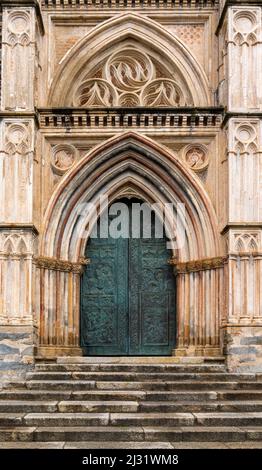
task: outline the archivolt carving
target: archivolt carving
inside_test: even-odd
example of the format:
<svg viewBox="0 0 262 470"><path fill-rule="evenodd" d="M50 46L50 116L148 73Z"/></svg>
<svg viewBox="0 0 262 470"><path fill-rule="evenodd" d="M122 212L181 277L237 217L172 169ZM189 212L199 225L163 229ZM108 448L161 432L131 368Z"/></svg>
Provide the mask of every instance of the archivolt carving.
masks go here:
<svg viewBox="0 0 262 470"><path fill-rule="evenodd" d="M258 40L257 32L259 25L257 16L256 11L244 10L240 10L235 13L233 19L233 42L237 45L241 46L244 44L251 46L256 44Z"/></svg>
<svg viewBox="0 0 262 470"><path fill-rule="evenodd" d="M145 106L149 107L170 106L174 107L179 106L185 106L187 103L183 91L177 82L171 79L162 77L156 78L158 73L156 66L147 54L137 49L129 47L115 53L110 56L104 65L101 72L103 79L99 78L89 78L83 81L76 91L74 96L73 105L83 107L119 106ZM97 71L95 75L101 75Z"/></svg>
<svg viewBox="0 0 262 470"><path fill-rule="evenodd" d="M7 22L8 22L6 42L12 47L18 44L23 45L21 46L26 46L30 43L31 39L30 24L30 14L23 10L11 10L8 15Z"/></svg>

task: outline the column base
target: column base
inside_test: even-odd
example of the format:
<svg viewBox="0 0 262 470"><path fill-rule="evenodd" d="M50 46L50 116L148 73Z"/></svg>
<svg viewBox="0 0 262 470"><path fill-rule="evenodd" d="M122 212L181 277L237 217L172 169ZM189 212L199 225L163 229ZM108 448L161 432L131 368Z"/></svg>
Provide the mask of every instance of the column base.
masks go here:
<svg viewBox="0 0 262 470"><path fill-rule="evenodd" d="M220 357L221 355L221 350L219 347L203 346L196 346L192 347L180 347L172 351L172 355L173 355L181 357L196 357L194 356L201 357Z"/></svg>
<svg viewBox="0 0 262 470"><path fill-rule="evenodd" d="M70 357L75 356L82 356L83 353L81 348L80 347L72 346L57 346L53 345L55 346L38 346L36 349L36 354L37 358L48 359L54 359L54 360L58 357L62 356L66 356Z"/></svg>

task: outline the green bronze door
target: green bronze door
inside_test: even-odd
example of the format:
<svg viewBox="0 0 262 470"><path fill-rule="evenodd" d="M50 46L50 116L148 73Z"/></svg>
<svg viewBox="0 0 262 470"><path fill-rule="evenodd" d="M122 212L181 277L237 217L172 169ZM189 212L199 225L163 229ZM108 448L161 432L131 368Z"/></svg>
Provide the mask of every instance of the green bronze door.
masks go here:
<svg viewBox="0 0 262 470"><path fill-rule="evenodd" d="M170 253L166 246L166 238L143 237L133 238L90 238L87 245L86 255L90 260L90 264L86 266L82 279L81 292L81 345L85 355L169 355L174 347L175 331L175 284L172 267L167 264ZM129 200L129 227L132 226L131 202ZM154 215L151 222L154 228ZM143 231L141 227L141 236Z"/></svg>

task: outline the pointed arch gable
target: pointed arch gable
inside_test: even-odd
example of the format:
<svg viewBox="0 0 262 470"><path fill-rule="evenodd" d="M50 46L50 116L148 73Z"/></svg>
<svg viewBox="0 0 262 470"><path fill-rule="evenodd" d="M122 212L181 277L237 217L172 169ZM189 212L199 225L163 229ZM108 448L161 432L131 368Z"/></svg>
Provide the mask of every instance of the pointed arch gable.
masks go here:
<svg viewBox="0 0 262 470"><path fill-rule="evenodd" d="M127 40L133 40L142 45L150 51L154 50L169 64L171 69L179 72L187 88L194 106L207 106L211 104L210 94L208 80L203 69L189 50L178 37L163 29L160 24L151 19L132 13L127 13L107 20L97 26L82 39L75 44L70 51L66 54L61 63L53 80L50 91L48 104L55 107L70 106L70 101L68 101L72 94L72 90L77 82L84 76L86 65L96 61L105 54L108 49Z"/></svg>
<svg viewBox="0 0 262 470"><path fill-rule="evenodd" d="M171 204L175 205L179 202L185 204L186 214L185 230L186 234L185 246L180 250L179 257L183 261L214 256L220 254L216 217L210 200L200 183L194 175L189 173L182 162L169 150L153 141L149 138L129 131L118 136L113 137L90 151L69 173L62 178L51 199L45 215L44 226L41 244L41 256L54 257L72 261L78 261L79 257L83 256L86 237L87 214L83 208L88 203L92 203L96 208L101 195L107 193L110 202L124 195L130 188L140 198L151 203ZM175 225L170 219L170 227Z"/></svg>

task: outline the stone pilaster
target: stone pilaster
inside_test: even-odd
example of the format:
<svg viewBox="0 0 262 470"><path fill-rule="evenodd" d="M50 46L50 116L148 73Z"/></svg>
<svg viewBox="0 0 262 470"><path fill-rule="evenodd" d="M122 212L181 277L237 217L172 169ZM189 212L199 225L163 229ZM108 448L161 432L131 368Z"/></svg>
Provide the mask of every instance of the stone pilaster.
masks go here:
<svg viewBox="0 0 262 470"><path fill-rule="evenodd" d="M227 138L227 168L228 182L227 225L224 229L228 254L228 262L225 268L226 290L225 294L227 306L222 322L222 334L224 345L224 351L227 356L228 366L231 370L262 370L262 247L261 243L262 229L262 97L261 89L262 73L262 4L253 0L227 0L223 5L222 13L218 30L220 38L220 62L219 93L220 103L226 106L225 130Z"/></svg>
<svg viewBox="0 0 262 470"><path fill-rule="evenodd" d="M2 40L2 54L1 73L2 79L1 98L0 153L0 297L0 372L6 374L25 370L33 362L34 330L35 323L33 302L34 292L33 280L34 276L33 256L36 250L37 242L37 231L34 226L34 204L33 189L35 173L35 116L34 112L36 96L36 67L37 59L36 43L40 28L39 17L40 12L38 2L18 0L12 1L1 2L3 19Z"/></svg>

